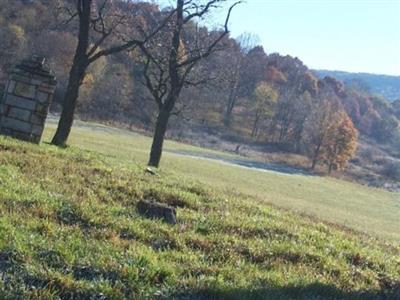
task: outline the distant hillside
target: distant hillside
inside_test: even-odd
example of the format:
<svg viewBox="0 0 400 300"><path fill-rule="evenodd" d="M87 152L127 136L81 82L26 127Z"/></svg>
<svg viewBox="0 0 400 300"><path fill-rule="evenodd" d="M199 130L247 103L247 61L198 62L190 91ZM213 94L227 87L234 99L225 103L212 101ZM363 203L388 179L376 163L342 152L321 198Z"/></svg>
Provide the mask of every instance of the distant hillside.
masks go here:
<svg viewBox="0 0 400 300"><path fill-rule="evenodd" d="M395 76L381 75L365 73L352 73L340 71L314 70L315 73L320 77L330 76L342 81L348 84L352 84L367 88L374 94L379 94L391 101L396 101L394 100L400 99L400 76Z"/></svg>

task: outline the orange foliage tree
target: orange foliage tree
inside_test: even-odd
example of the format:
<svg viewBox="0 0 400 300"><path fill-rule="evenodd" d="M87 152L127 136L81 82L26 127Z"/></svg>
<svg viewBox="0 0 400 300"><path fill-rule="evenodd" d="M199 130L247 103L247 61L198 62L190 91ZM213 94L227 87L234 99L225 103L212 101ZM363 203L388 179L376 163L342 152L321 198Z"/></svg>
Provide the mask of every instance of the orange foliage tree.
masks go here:
<svg viewBox="0 0 400 300"><path fill-rule="evenodd" d="M319 101L314 105L305 125L305 133L303 142L307 150L307 154L310 158L312 162L311 168L314 169L318 163L323 163L327 165L330 173L334 169L343 169L349 160L354 156L357 149L358 133L352 121L338 100L332 96Z"/></svg>
<svg viewBox="0 0 400 300"><path fill-rule="evenodd" d="M342 170L347 164L350 159L355 155L357 148L358 132L349 116L343 111L339 115L338 122L331 124L327 131L327 137L325 141L324 150L324 160L328 167L330 173L334 169Z"/></svg>

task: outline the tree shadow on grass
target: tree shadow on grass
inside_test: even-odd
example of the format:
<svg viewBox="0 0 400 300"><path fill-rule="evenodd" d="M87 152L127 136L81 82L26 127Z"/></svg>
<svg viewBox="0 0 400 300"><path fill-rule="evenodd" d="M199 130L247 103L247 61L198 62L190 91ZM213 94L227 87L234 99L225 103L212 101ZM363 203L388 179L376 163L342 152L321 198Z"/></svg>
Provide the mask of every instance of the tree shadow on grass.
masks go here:
<svg viewBox="0 0 400 300"><path fill-rule="evenodd" d="M199 290L179 295L174 299L217 300L248 300L246 299L253 300L400 300L400 283L390 287L374 291L344 291L339 289L334 286L320 283L315 283L301 287L284 287L272 288L242 289L223 290L209 289Z"/></svg>

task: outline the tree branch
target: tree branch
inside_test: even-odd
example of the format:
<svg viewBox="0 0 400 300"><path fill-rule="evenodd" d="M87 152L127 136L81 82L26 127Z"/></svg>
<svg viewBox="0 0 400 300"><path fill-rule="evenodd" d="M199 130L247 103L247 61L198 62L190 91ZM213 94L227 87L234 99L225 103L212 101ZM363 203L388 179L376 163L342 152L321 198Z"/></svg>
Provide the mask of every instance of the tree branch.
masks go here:
<svg viewBox="0 0 400 300"><path fill-rule="evenodd" d="M192 7L196 9L196 12L194 13L189 14L183 19L184 24L188 23L191 20L196 17L200 18L206 14L209 10L210 8L215 7L216 2L217 3L223 2L226 0L211 0L205 5L203 5L199 6L194 3ZM190 3L191 1L185 3L186 5ZM184 10L187 11L189 10Z"/></svg>
<svg viewBox="0 0 400 300"><path fill-rule="evenodd" d="M142 40L134 39L132 39L127 42L123 44L105 49L98 52L90 57L89 58L89 63L91 63L103 56L107 56L116 53L126 50L132 50L139 46L142 50L142 46L146 43L158 33L161 29L165 27L169 20L175 12L177 10L173 10L153 32L147 36Z"/></svg>
<svg viewBox="0 0 400 300"><path fill-rule="evenodd" d="M225 22L224 26L224 30L222 34L209 45L204 53L200 53L199 55L192 57L184 61L177 66L181 67L195 63L200 60L207 57L212 54L214 49L219 42L229 33L228 24L231 14L232 11L235 6L241 3L241 1L237 1L239 2L234 3L229 9Z"/></svg>

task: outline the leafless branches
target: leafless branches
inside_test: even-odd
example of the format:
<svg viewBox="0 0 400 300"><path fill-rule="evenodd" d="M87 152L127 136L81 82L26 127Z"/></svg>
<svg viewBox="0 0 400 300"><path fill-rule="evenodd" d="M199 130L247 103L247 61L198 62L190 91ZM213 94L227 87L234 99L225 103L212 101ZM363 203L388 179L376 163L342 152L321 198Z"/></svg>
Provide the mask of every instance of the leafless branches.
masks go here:
<svg viewBox="0 0 400 300"><path fill-rule="evenodd" d="M233 8L241 2L236 2L229 9L222 30L212 36L205 30L201 31L196 21L202 18L213 9L226 2L223 0L208 0L199 5L199 1L191 0L176 0L176 6L171 17L159 33L147 43L139 44L141 51L146 59L144 71L145 84L158 106L158 113L150 158L148 165L158 167L160 161L165 133L170 116L179 114L185 108L185 104L181 104L181 109L176 108L182 88L189 85L195 86L207 83L211 79L206 77L202 78L190 79L189 76L194 73L195 67L198 63L219 49L217 45L229 34L228 24ZM190 32L195 27L194 37L186 32ZM185 36L191 36L191 40L185 40Z"/></svg>
<svg viewBox="0 0 400 300"><path fill-rule="evenodd" d="M195 19L202 18L214 8L227 1L224 0L214 0L208 1L204 4L199 4L192 0L180 1L182 17L176 16L165 26L163 31L149 44L138 45L147 59L147 61L144 71L146 81L146 85L153 97L160 97L155 101L159 104L163 102L167 93L165 92L172 84L180 88L184 86L197 86L205 84L213 79L208 77L193 79L188 78L196 66L201 61L220 49L217 47L229 32L228 25L232 11L240 2L235 2L229 9L221 31L213 37L206 32L202 34ZM196 32L195 39L191 41L183 41L184 31L188 25L194 23ZM175 83L169 82L172 77L171 73L177 74ZM175 14L179 8L179 0L178 5L174 12ZM158 89L162 89L162 93L153 90ZM175 45L173 45L174 41L175 34Z"/></svg>

